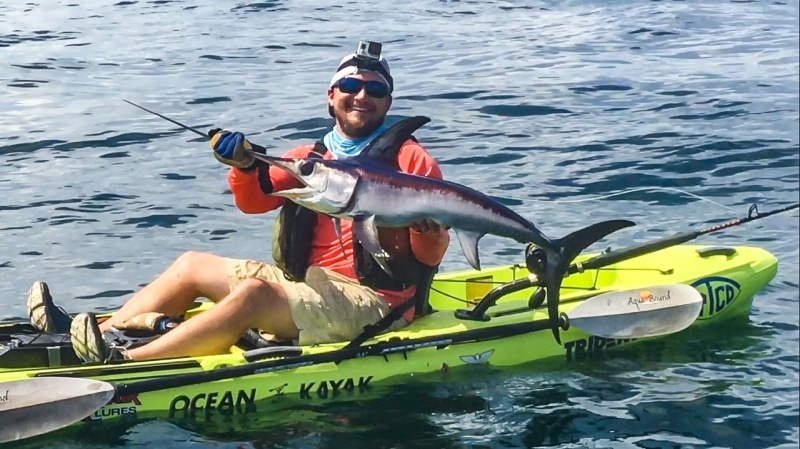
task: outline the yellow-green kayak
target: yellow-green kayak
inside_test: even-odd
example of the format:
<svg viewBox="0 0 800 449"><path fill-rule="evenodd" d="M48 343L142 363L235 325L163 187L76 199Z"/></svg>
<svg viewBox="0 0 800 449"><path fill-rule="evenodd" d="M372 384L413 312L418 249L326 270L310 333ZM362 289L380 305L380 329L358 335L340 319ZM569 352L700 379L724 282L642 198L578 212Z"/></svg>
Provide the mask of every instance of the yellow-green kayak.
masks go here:
<svg viewBox="0 0 800 449"><path fill-rule="evenodd" d="M308 400L355 396L384 381L476 364L510 366L546 359L571 363L635 343L636 339L591 336L574 325L562 331L562 344L558 345L546 324L547 308L530 301L534 288L524 265L489 267L479 272L463 271L437 274L428 298L433 311L401 330L378 335L341 357L336 356L348 342L307 347L275 346L247 351L235 346L226 354L152 361L81 365L74 361L68 341L63 335L53 339L35 333L26 323L8 324L0 327L0 383L29 378L65 377L95 379L121 384L145 380L168 382L174 379L185 380L187 374L196 374L195 384L170 387L161 386L157 391L118 394L113 400L84 418L83 423L158 412L172 416L244 411L276 398L289 397ZM587 269L565 277L561 294L560 311L568 315L589 298L611 292L645 289L655 285L682 284L691 286L702 295L702 305L690 326L699 326L749 312L754 297L777 273L777 259L761 248L743 246L731 247L678 245L621 261L598 269ZM254 372L220 380L203 381L203 377L216 369L261 366ZM484 314L465 313L485 298L491 298ZM190 319L214 304L202 301L186 316ZM596 255L584 255L577 261L585 261ZM5 392L0 387L0 400Z"/></svg>

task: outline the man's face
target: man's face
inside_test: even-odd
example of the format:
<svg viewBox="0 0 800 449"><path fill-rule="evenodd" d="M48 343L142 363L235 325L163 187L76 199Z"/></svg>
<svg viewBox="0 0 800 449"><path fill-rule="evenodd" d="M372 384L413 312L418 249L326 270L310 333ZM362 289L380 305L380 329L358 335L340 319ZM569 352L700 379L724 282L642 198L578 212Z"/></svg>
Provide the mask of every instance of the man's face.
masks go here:
<svg viewBox="0 0 800 449"><path fill-rule="evenodd" d="M328 104L332 107L335 120L340 132L349 138L359 138L368 136L383 123L392 101L388 88L380 76L372 72L361 72L353 75L349 75L341 80L333 87L328 90ZM386 94L380 98L381 93Z"/></svg>

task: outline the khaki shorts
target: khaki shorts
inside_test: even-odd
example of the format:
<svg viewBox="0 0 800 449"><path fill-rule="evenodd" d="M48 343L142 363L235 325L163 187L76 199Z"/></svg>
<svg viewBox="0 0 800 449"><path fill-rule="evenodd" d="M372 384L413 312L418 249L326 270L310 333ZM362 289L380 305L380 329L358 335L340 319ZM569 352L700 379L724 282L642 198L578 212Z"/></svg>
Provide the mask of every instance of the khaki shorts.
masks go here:
<svg viewBox="0 0 800 449"><path fill-rule="evenodd" d="M280 284L285 290L294 323L299 330L298 344L303 345L348 341L360 334L365 326L376 323L390 311L389 304L373 290L335 272L314 266L308 268L305 282L293 282L286 279L282 271L274 265L251 260L241 260L226 258L227 276L231 291L245 279L254 278L269 282ZM408 322L401 318L393 323L388 330L396 330L406 326Z"/></svg>

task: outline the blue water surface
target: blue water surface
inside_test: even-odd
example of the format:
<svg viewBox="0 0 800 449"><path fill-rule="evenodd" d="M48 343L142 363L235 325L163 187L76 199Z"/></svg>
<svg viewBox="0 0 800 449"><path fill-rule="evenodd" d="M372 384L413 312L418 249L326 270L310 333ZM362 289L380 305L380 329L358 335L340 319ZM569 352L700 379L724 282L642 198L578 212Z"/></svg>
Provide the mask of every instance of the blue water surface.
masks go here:
<svg viewBox="0 0 800 449"><path fill-rule="evenodd" d="M204 139L122 102L125 98L203 130L218 126L241 131L276 152L320 138L331 125L325 106L326 87L338 61L362 39L382 40L397 85L390 120L421 114L433 119L416 135L440 162L445 176L498 198L555 238L590 222L624 217L638 223L602 244L620 246L745 216L751 203L763 211L798 202L798 2L705 0L681 1L474 1L440 0L325 2L278 0L248 3L195 0L0 2L0 321L25 318L24 298L33 280L47 280L59 303L71 311L113 310L188 249L269 260L273 214L245 215L234 207L225 179L226 169L213 158ZM406 448L797 448L799 441L798 217L793 211L700 238L703 243L762 246L780 259L778 276L756 298L748 319L669 340L658 359L623 357L567 367L532 366L509 371L472 372L435 382L401 384L371 398L341 404L301 405L289 411L227 424L154 420L72 438L36 439L25 447ZM479 247L484 265L520 262L523 247L508 240L486 236ZM442 267L444 271L468 267L454 239Z"/></svg>

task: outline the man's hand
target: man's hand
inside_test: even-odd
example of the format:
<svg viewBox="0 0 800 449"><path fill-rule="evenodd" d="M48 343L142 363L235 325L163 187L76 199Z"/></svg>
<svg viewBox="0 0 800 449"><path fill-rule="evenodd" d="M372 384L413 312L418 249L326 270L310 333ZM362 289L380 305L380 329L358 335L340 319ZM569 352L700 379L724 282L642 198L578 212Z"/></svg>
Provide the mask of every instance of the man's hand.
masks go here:
<svg viewBox="0 0 800 449"><path fill-rule="evenodd" d="M441 226L434 221L429 219L424 219L417 222L411 224L411 228L418 232L423 233L437 233L444 229L449 229L449 226Z"/></svg>
<svg viewBox="0 0 800 449"><path fill-rule="evenodd" d="M241 132L232 132L225 130L214 129L208 133L211 138L210 145L217 160L227 165L236 167L245 170L251 168L255 162L254 157L244 151L253 149L253 147Z"/></svg>

